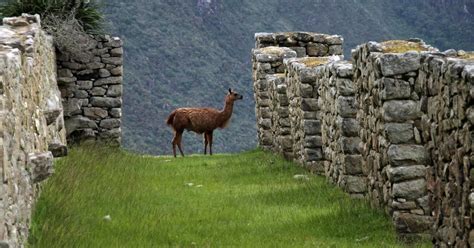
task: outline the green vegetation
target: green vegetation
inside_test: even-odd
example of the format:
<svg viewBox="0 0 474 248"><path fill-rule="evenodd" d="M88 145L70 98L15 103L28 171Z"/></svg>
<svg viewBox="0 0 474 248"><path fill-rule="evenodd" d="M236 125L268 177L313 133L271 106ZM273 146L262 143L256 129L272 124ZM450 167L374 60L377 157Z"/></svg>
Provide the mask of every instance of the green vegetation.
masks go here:
<svg viewBox="0 0 474 248"><path fill-rule="evenodd" d="M45 184L33 218L30 241L31 247L252 247L399 247L389 220L381 212L370 209L363 201L350 199L338 189L326 183L324 178L306 174L292 163L258 150L235 155L195 156L180 158L141 156L123 151L95 147L89 148L73 148L68 156L56 162L56 174ZM307 175L300 179L292 178L296 174Z"/></svg>
<svg viewBox="0 0 474 248"><path fill-rule="evenodd" d="M198 5L198 0L190 1L140 0L136 1L120 0L107 0L104 7L110 31L124 39L125 52L124 99L124 146L135 151L157 154L171 154L172 130L165 125L165 118L174 108L188 106L207 106L221 108L227 88L232 87L244 95L244 100L236 104L234 115L228 129L215 132L214 145L216 152L235 152L254 148L256 143L255 119L251 75L250 52L255 43L254 32L307 31L343 35L345 57L350 58L350 50L357 45L371 40L378 41L417 37L442 50L451 48L469 50L474 50L474 2L467 0L426 1L422 0L353 0L349 1L331 0L300 0L296 1L274 0L209 1L209 5ZM186 132L184 138L185 152L199 152L203 151L202 138Z"/></svg>
<svg viewBox="0 0 474 248"><path fill-rule="evenodd" d="M65 20L71 15L75 18L87 34L88 33L95 33L102 30L103 16L99 9L99 7L97 3L93 1L75 0L8 0L0 5L0 17L4 17L19 16L23 13L34 14L39 14L43 20L49 20L52 18ZM51 27L51 29L58 28L56 27Z"/></svg>

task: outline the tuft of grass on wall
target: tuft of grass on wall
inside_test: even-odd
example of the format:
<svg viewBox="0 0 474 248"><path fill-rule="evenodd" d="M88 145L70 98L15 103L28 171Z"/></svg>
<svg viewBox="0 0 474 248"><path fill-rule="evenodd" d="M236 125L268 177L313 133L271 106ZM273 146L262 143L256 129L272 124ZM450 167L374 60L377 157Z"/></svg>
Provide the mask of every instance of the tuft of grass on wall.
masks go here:
<svg viewBox="0 0 474 248"><path fill-rule="evenodd" d="M45 183L33 217L29 243L31 247L404 247L397 240L390 220L380 211L370 209L364 201L351 199L339 189L325 182L324 178L308 174L294 164L268 153L258 150L232 155L221 154L212 156L191 156L180 158L143 156L116 149L93 147L79 147L72 149L68 157L55 161L56 173Z"/></svg>
<svg viewBox="0 0 474 248"><path fill-rule="evenodd" d="M77 20L86 33L96 33L101 31L102 29L104 19L103 15L100 11L100 7L98 3L93 0L89 1L79 0L8 0L0 4L0 18L6 17L19 16L24 13L33 14L39 14L42 19L45 20L53 18L70 18L70 14L74 16L72 17Z"/></svg>

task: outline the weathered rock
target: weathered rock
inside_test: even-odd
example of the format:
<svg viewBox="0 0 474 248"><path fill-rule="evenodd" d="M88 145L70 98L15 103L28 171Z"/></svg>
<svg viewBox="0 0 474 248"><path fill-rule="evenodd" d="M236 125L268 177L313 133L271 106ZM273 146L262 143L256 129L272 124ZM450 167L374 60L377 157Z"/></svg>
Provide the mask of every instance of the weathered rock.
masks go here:
<svg viewBox="0 0 474 248"><path fill-rule="evenodd" d="M120 119L105 119L100 122L100 127L108 129L111 129L120 127L121 123Z"/></svg>
<svg viewBox="0 0 474 248"><path fill-rule="evenodd" d="M55 142L53 143L48 144L48 151L50 151L52 153L53 157L62 157L67 156L68 150L67 146L61 143Z"/></svg>
<svg viewBox="0 0 474 248"><path fill-rule="evenodd" d="M392 167L387 170L388 174L388 177L391 182L398 182L413 179L420 178L424 178L426 175L426 167L423 165L415 165L411 166L408 166Z"/></svg>
<svg viewBox="0 0 474 248"><path fill-rule="evenodd" d="M409 53L395 54L387 53L389 54L383 54L379 59L379 61L382 73L385 76L390 76L402 74L418 70L420 67L420 57L419 53L415 52L407 52Z"/></svg>
<svg viewBox="0 0 474 248"><path fill-rule="evenodd" d="M308 44L306 51L307 55L312 56L326 56L328 53L329 49L327 45L320 43L310 43L312 44Z"/></svg>
<svg viewBox="0 0 474 248"><path fill-rule="evenodd" d="M104 96L106 94L107 90L101 87L94 87L90 92L91 95L94 96Z"/></svg>
<svg viewBox="0 0 474 248"><path fill-rule="evenodd" d="M107 92L107 96L112 97L117 97L122 96L122 85L120 84L116 84L118 85L110 85L108 88Z"/></svg>
<svg viewBox="0 0 474 248"><path fill-rule="evenodd" d="M118 66L109 70L112 75L115 76L122 76L123 74L123 68L122 66Z"/></svg>
<svg viewBox="0 0 474 248"><path fill-rule="evenodd" d="M383 77L380 81L379 83L384 88L381 92L381 98L385 100L400 99L405 99L410 97L411 93L411 88L409 82L402 80L395 79Z"/></svg>
<svg viewBox="0 0 474 248"><path fill-rule="evenodd" d="M415 101L409 100L392 100L384 102L383 107L383 116L385 121L390 122L404 122L408 120L413 120L418 118L421 116L420 107Z"/></svg>
<svg viewBox="0 0 474 248"><path fill-rule="evenodd" d="M110 76L112 74L108 71L110 70L104 69L100 69L99 71L99 75L101 78L105 78Z"/></svg>
<svg viewBox="0 0 474 248"><path fill-rule="evenodd" d="M121 103L121 99L117 98L105 97L92 97L90 101L92 106L97 107L101 107L114 108L121 107L122 101Z"/></svg>
<svg viewBox="0 0 474 248"><path fill-rule="evenodd" d="M53 157L52 153L48 151L49 152L37 153L32 153L28 155L28 167L31 168L31 178L34 183L37 183L42 181L49 177L49 176L53 174L54 171L53 166Z"/></svg>
<svg viewBox="0 0 474 248"><path fill-rule="evenodd" d="M342 186L345 191L351 193L363 193L367 191L366 181L364 177L352 176L346 176L344 177L343 178L343 182L340 184L344 185Z"/></svg>
<svg viewBox="0 0 474 248"><path fill-rule="evenodd" d="M66 120L65 119L65 124L67 132L67 135L69 135L73 132L78 129L84 129L88 128L97 129L97 124L93 121L86 117L82 116L74 116L70 118Z"/></svg>
<svg viewBox="0 0 474 248"><path fill-rule="evenodd" d="M409 200L415 200L425 195L427 190L426 185L426 180L424 179L415 179L417 180L407 181L401 182L393 184L393 193L394 197L401 198Z"/></svg>
<svg viewBox="0 0 474 248"><path fill-rule="evenodd" d="M427 216L422 216L413 214L396 212L394 215L394 220L397 231L403 233L422 233L430 230L431 227L433 223L433 217Z"/></svg>
<svg viewBox="0 0 474 248"><path fill-rule="evenodd" d="M117 65L122 65L123 62L122 57L111 57L107 58L102 58L102 62L106 64Z"/></svg>
<svg viewBox="0 0 474 248"><path fill-rule="evenodd" d="M121 84L123 80L122 77L110 77L106 78L102 78L95 81L94 82L94 86L110 85L113 84Z"/></svg>
<svg viewBox="0 0 474 248"><path fill-rule="evenodd" d="M427 155L426 151L424 147L420 145L391 145L387 151L387 155L392 166L416 165L421 165L425 164L428 160L427 159Z"/></svg>
<svg viewBox="0 0 474 248"><path fill-rule="evenodd" d="M413 124L407 123L386 123L385 126L385 132L390 142L395 144L406 143L412 142L414 139Z"/></svg>
<svg viewBox="0 0 474 248"><path fill-rule="evenodd" d="M100 119L104 118L108 116L108 111L102 108L92 107L87 107L89 108L84 108L84 115L94 120Z"/></svg>
<svg viewBox="0 0 474 248"><path fill-rule="evenodd" d="M78 89L83 90L87 90L92 89L93 83L92 81L77 81L76 84L78 85Z"/></svg>

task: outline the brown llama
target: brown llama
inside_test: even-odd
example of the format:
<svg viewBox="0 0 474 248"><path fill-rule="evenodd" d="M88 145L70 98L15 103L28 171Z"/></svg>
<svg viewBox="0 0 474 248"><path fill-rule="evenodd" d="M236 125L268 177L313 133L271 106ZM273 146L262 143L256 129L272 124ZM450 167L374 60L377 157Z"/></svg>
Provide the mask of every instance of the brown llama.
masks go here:
<svg viewBox="0 0 474 248"><path fill-rule="evenodd" d="M175 133L172 141L173 153L174 157L176 157L176 146L178 146L180 153L184 157L181 145L182 135L184 130L193 131L199 134L204 134L204 155L207 151L207 146L209 143L209 154L212 155L212 149L213 131L217 128L225 128L227 125L232 115L234 102L243 98L243 96L233 91L229 87L229 91L225 98L225 105L222 111L212 108L179 108L173 111L168 117L166 123L173 128Z"/></svg>

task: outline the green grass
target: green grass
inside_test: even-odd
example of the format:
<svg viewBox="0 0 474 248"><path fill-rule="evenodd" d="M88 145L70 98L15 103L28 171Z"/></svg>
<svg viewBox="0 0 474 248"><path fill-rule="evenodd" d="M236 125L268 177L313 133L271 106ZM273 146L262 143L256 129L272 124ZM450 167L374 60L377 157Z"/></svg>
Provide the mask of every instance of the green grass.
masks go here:
<svg viewBox="0 0 474 248"><path fill-rule="evenodd" d="M369 208L364 201L350 199L338 189L326 183L324 178L310 175L308 180L297 180L292 177L296 174L306 174L302 169L273 155L257 150L234 155L192 156L184 158L156 157L141 156L119 150L81 147L72 149L68 156L56 162L56 172L44 186L33 217L29 244L35 247L230 247L400 247L396 240L395 232L388 218L382 213ZM107 215L111 216L110 222L102 218Z"/></svg>

